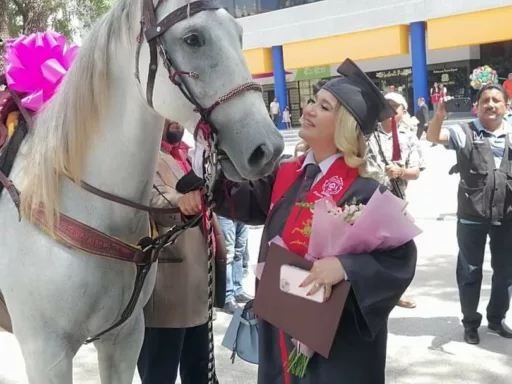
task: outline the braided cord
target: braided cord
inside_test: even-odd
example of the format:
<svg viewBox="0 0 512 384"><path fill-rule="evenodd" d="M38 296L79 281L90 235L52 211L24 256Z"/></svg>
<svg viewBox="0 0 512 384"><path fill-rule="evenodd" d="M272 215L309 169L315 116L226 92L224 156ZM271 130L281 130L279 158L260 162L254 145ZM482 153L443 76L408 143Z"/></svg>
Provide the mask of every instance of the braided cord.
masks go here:
<svg viewBox="0 0 512 384"><path fill-rule="evenodd" d="M215 108L224 103L248 91L253 91L262 92L262 86L255 82L247 82L242 84L241 84L232 89L224 95L219 98L216 102L209 107L201 110L197 109L195 111L200 112L204 116L209 116Z"/></svg>
<svg viewBox="0 0 512 384"><path fill-rule="evenodd" d="M208 140L209 144L203 155L203 174L205 178L207 191L205 204L206 208L206 220L204 220L208 255L208 344L208 384L218 384L218 379L216 373L214 350L213 312L214 292L214 268L215 254L214 243L213 214L212 205L213 207L213 187L215 180L215 168L214 157L212 151L214 147L212 140Z"/></svg>

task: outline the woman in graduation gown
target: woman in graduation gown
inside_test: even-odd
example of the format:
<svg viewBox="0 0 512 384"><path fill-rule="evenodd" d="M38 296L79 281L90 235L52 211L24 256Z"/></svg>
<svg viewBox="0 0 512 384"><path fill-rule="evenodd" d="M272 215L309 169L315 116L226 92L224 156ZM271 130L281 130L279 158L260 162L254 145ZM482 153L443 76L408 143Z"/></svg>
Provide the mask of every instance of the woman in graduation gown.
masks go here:
<svg viewBox="0 0 512 384"><path fill-rule="evenodd" d="M309 239L301 234L300 227L313 215L309 209L300 209L296 202L314 202L329 193L341 206L355 198L365 204L380 185L374 180L366 177L365 144L364 135L373 132L377 122L391 117L396 113L366 75L352 61L346 60L337 71L343 76L327 82L317 94L314 102L306 106L300 135L306 146L306 152L303 156L282 162L271 175L259 180L236 184L225 181L217 194L217 212L248 224L264 225L259 258L259 263L267 260L268 242L280 235L289 249L300 256L305 256ZM259 359L258 384L380 384L385 382L385 372L388 316L413 278L416 264L416 247L412 241L396 249L365 254L335 255L315 262L308 279L314 292L324 286L327 297L335 285L346 279L350 280L351 290L345 306L329 358L315 354L310 361L304 377L300 379L287 371L287 358L294 347L291 338L264 320L259 319ZM191 207L200 205L199 198L189 202Z"/></svg>

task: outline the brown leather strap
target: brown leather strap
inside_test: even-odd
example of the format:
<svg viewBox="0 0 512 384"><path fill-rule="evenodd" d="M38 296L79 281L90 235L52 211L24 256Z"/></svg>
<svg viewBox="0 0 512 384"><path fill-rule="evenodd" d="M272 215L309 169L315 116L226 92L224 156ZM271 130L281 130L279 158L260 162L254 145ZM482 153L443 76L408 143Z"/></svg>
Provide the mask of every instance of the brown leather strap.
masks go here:
<svg viewBox="0 0 512 384"><path fill-rule="evenodd" d="M19 214L20 214L20 206L21 204L20 193L18 190L9 178L1 171L0 172L0 182L8 192L15 205L17 209ZM19 218L21 221L21 214Z"/></svg>
<svg viewBox="0 0 512 384"><path fill-rule="evenodd" d="M182 212L179 208L154 208L138 203L131 201L109 193L103 191L94 187L87 183L82 181L80 184L83 189L97 196L115 203L136 209L142 211L148 212L154 214L177 214Z"/></svg>
<svg viewBox="0 0 512 384"><path fill-rule="evenodd" d="M150 52L150 63L146 91L146 96L149 107L153 107L153 103L152 99L154 91L155 80L158 67L158 60L156 40L148 43Z"/></svg>
<svg viewBox="0 0 512 384"><path fill-rule="evenodd" d="M32 128L33 124L33 120L30 114L27 109L23 106L21 100L16 92L7 87L7 83L6 76L7 75L3 74L1 75L0 76L0 85L4 85L6 86L6 90L10 95L15 103L18 109L21 113L30 128Z"/></svg>
<svg viewBox="0 0 512 384"><path fill-rule="evenodd" d="M16 104L18 108L18 109L24 118L29 128L29 129L33 128L33 121L32 117L28 111L22 104L21 100L17 94L17 93L8 88L7 89L7 90L13 99Z"/></svg>
<svg viewBox="0 0 512 384"><path fill-rule="evenodd" d="M152 100L154 87L158 65L158 60L157 43L155 40L151 41L148 40L148 42L150 53L150 60L148 76L146 90L146 95L147 101L150 107L153 107L153 102ZM153 4L153 0L143 0L143 17L145 28L147 29L156 24L156 19L155 10Z"/></svg>
<svg viewBox="0 0 512 384"><path fill-rule="evenodd" d="M216 0L198 0L184 5L172 12L158 23L154 22L149 22L149 28L146 29L145 34L146 40L150 42L165 33L170 28L177 23L184 20L188 17L190 17L205 10L214 10L223 8L222 4ZM145 2L150 4L152 9L152 4L151 0Z"/></svg>
<svg viewBox="0 0 512 384"><path fill-rule="evenodd" d="M144 252L141 248L127 244L120 240L99 231L89 226L60 213L58 223L54 229L54 234L57 240L67 245L87 253L133 263L140 265L144 265L151 261L151 256L148 252ZM51 233L50 229L45 222L45 213L43 209L38 209L34 211L34 222L42 229L46 232Z"/></svg>

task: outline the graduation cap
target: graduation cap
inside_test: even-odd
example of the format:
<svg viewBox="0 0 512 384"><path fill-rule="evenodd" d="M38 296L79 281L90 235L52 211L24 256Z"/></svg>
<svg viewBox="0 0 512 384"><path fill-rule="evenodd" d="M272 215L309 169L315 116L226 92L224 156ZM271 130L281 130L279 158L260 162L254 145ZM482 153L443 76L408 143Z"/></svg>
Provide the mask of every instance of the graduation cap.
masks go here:
<svg viewBox="0 0 512 384"><path fill-rule="evenodd" d="M350 112L357 122L364 135L368 135L374 132L377 126L377 122L381 122L392 117L393 137L393 161L400 160L400 150L398 140L396 122L394 118L396 111L385 98L381 92L365 73L350 59L346 59L337 70L341 77L333 79L328 82L321 88L328 91Z"/></svg>

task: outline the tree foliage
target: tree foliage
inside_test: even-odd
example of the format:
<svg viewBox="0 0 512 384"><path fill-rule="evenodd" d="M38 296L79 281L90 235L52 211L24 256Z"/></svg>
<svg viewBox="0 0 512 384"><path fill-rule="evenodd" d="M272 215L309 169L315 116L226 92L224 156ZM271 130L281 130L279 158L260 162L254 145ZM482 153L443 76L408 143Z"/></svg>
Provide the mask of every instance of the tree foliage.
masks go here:
<svg viewBox="0 0 512 384"><path fill-rule="evenodd" d="M116 0L75 0L76 4L74 14L81 24L82 33L90 28L102 15L109 11L115 1Z"/></svg>
<svg viewBox="0 0 512 384"><path fill-rule="evenodd" d="M73 37L82 35L99 17L109 10L112 5L114 0L0 0L0 9L8 15L7 26L11 37L51 29L63 34L72 39Z"/></svg>
<svg viewBox="0 0 512 384"><path fill-rule="evenodd" d="M111 8L115 0L0 0L0 74L3 70L3 53L5 46L5 41L9 38L30 34L39 31L53 30L63 34L71 40L83 37L87 31L96 21L100 17Z"/></svg>

